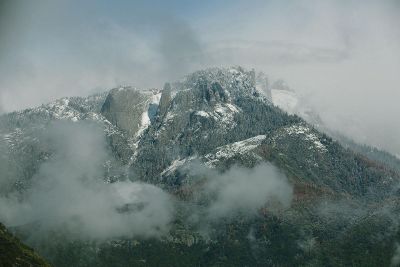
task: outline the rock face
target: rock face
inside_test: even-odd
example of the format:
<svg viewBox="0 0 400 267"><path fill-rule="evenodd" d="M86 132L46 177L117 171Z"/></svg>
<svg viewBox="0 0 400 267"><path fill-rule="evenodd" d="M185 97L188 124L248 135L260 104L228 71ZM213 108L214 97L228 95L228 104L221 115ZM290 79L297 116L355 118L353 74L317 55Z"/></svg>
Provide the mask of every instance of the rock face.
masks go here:
<svg viewBox="0 0 400 267"><path fill-rule="evenodd" d="M166 83L163 88L160 101L158 112L158 116L162 118L163 117L165 116L166 111L167 111L171 101L171 85L168 83Z"/></svg>
<svg viewBox="0 0 400 267"><path fill-rule="evenodd" d="M132 137L138 134L139 130L149 122L155 114L156 107L158 104L159 99L157 99L158 91L142 91L132 88L117 88L110 91L101 109L101 114L111 123L127 133L128 136Z"/></svg>

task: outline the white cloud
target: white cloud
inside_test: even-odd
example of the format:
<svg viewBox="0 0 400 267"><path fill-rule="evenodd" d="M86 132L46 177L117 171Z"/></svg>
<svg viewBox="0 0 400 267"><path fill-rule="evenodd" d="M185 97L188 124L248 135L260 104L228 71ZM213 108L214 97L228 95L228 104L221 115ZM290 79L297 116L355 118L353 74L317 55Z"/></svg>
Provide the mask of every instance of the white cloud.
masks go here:
<svg viewBox="0 0 400 267"><path fill-rule="evenodd" d="M102 166L107 158L104 136L101 129L94 126L81 123L64 122L52 124L45 137L54 152L50 159L41 165L37 173L33 178L32 185L21 198L11 196L0 198L0 219L9 226L15 226L36 223L40 225L40 231L31 235L40 235L51 230L66 231L73 237L78 238L100 239L124 236L138 236L142 237L159 236L167 233L174 213L174 203L172 197L161 189L153 185L138 182L124 181L108 184L103 181L104 170Z"/></svg>

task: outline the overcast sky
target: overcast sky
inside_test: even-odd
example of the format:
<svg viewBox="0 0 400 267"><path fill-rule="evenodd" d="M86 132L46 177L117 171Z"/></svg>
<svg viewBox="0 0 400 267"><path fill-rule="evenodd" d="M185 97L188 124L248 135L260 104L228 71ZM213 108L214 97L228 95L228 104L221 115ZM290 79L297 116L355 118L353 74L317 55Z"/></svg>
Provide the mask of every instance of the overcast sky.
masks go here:
<svg viewBox="0 0 400 267"><path fill-rule="evenodd" d="M176 79L193 70L210 66L240 65L262 71L274 78L284 78L292 88L306 96L330 127L337 129L358 140L384 148L396 154L400 154L400 87L400 1L340 1L240 1L236 0L206 1L100 1L0 0L0 111L10 111L38 105L63 96L84 95L116 86L127 84L139 87L161 87L164 82Z"/></svg>

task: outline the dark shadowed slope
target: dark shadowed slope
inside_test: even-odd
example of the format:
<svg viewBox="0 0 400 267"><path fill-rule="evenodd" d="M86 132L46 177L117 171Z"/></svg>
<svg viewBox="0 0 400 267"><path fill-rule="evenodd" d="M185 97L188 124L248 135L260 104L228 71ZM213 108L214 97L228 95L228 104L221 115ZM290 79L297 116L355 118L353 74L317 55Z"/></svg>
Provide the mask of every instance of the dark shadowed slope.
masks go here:
<svg viewBox="0 0 400 267"><path fill-rule="evenodd" d="M23 244L19 239L15 237L9 232L7 230L4 225L0 224L0 266L3 267L19 266L28 267L51 267L48 263L38 255L37 255L33 249Z"/></svg>

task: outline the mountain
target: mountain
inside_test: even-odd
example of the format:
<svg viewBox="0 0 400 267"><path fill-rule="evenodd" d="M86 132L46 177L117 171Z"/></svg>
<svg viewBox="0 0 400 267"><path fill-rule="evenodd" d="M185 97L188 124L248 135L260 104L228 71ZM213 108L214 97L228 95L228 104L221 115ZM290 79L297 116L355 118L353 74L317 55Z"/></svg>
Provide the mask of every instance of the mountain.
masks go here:
<svg viewBox="0 0 400 267"><path fill-rule="evenodd" d="M180 81L165 84L163 89L141 90L129 87L115 88L108 92L83 98L79 97L64 98L39 107L0 116L1 156L1 202L11 201L15 195L23 205L26 197L36 210L44 205L49 208L40 210L44 217L33 216L31 221L23 221L30 210L22 214L5 209L7 215L0 216L20 236L56 266L266 266L386 266L396 264L397 242L400 238L398 205L400 175L397 169L344 146L300 117L275 105L295 97L283 82L277 82L270 93L264 91L269 85L263 77L240 67L214 68L193 72ZM102 130L100 136L87 134L93 130L75 130L84 125L95 125ZM56 211L48 212L54 207L42 199L47 195L52 196ZM76 225L85 230L74 236ZM122 203L115 195L115 191L124 197ZM91 176L100 178L101 183L93 182ZM105 139L104 152L101 148L101 138ZM63 193L72 186L71 196ZM63 196L68 202L56 202ZM125 232L116 231L119 224ZM146 225L146 234L139 231ZM70 126L59 126L58 121ZM95 217L86 217L93 212Z"/></svg>

